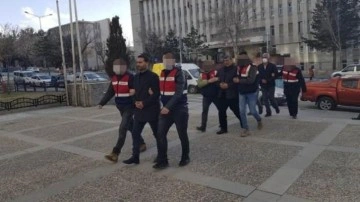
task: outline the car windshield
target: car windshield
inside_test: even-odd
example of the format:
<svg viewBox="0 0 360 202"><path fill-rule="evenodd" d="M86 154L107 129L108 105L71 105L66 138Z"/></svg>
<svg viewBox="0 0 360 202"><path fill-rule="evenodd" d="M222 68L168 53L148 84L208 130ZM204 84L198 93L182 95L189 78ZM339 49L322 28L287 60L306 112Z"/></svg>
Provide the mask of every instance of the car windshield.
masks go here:
<svg viewBox="0 0 360 202"><path fill-rule="evenodd" d="M189 71L193 77L198 78L199 78L200 74L200 73L199 69L189 69Z"/></svg>
<svg viewBox="0 0 360 202"><path fill-rule="evenodd" d="M24 77L32 77L33 75L33 73L29 72L25 73L23 73L24 75Z"/></svg>
<svg viewBox="0 0 360 202"><path fill-rule="evenodd" d="M275 86L278 88L284 88L283 80L281 79L276 79L275 82Z"/></svg>
<svg viewBox="0 0 360 202"><path fill-rule="evenodd" d="M38 77L43 80L50 79L52 78L50 76L42 75Z"/></svg>
<svg viewBox="0 0 360 202"><path fill-rule="evenodd" d="M97 79L100 77L98 75L94 74L86 74L86 77L89 79Z"/></svg>

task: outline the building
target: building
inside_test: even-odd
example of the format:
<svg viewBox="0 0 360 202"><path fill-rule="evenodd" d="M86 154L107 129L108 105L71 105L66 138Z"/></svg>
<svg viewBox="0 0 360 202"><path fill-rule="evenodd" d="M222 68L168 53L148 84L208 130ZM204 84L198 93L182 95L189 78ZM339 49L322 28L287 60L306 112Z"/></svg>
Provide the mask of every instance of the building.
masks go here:
<svg viewBox="0 0 360 202"><path fill-rule="evenodd" d="M104 68L104 57L106 46L106 41L110 34L110 20L108 19L93 22L85 21L79 21L79 25L80 41L83 54L84 70L100 70ZM65 40L64 41L64 46L65 52L71 52L71 44L70 39L71 32L70 27L70 23L62 25L63 37L69 40ZM55 27L48 30L48 33L51 34L58 35L59 27ZM75 22L73 24L74 38L76 41L76 26ZM67 58L67 62L68 66L72 66L72 59ZM76 48L76 55L78 50Z"/></svg>
<svg viewBox="0 0 360 202"><path fill-rule="evenodd" d="M233 52L232 43L229 43L229 39L221 33L223 28L221 22L213 22L214 16L226 10L226 6L231 3L235 10L239 5L247 11L241 11L244 16L245 20L241 30L245 35L239 37L238 45L243 49L253 55L267 51L278 54L297 58L303 67L308 67L314 64L317 69L327 68L331 68L332 60L332 53L323 53L310 48L303 42L303 38L308 38L311 27L311 11L315 8L316 0L131 0L131 7L135 52L139 53L143 51L143 46L142 33L147 32L154 32L164 37L171 28L176 32L179 37L185 36L192 26L198 29L200 32L205 34L209 47L219 52ZM359 63L359 58L358 49L343 50L343 63Z"/></svg>

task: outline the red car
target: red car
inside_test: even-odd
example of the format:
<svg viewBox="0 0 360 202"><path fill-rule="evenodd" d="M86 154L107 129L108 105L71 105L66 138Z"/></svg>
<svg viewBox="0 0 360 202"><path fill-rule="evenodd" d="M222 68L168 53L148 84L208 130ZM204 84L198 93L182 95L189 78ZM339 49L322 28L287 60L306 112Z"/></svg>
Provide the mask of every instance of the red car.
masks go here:
<svg viewBox="0 0 360 202"><path fill-rule="evenodd" d="M307 82L306 84L307 88L307 92L302 94L301 99L303 101L308 101L315 102L318 108L324 110L330 110L335 109L337 105L354 106L360 106L360 76L353 76L349 77L335 77L328 80L323 81L319 82Z"/></svg>

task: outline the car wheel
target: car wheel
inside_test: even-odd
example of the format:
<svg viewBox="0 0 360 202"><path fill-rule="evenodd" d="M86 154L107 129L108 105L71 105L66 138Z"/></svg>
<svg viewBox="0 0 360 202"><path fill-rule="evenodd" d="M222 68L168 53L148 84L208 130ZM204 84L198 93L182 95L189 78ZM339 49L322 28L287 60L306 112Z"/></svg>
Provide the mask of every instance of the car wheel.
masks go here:
<svg viewBox="0 0 360 202"><path fill-rule="evenodd" d="M334 77L341 77L341 74L335 74Z"/></svg>
<svg viewBox="0 0 360 202"><path fill-rule="evenodd" d="M335 101L332 98L328 97L320 97L317 102L317 107L322 110L331 110L335 109L336 105Z"/></svg>
<svg viewBox="0 0 360 202"><path fill-rule="evenodd" d="M197 87L195 86L189 86L188 89L188 93L193 94L197 93Z"/></svg>

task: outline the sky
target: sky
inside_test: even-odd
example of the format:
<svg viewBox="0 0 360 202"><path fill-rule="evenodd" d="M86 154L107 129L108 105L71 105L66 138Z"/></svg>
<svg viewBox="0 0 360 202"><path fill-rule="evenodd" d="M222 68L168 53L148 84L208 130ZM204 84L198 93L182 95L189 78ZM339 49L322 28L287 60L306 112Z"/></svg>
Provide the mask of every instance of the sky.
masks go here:
<svg viewBox="0 0 360 202"><path fill-rule="evenodd" d="M25 13L25 11L40 16L52 14L52 16L41 18L42 27L45 31L53 27L58 26L56 0L0 0L0 25L10 24L13 26L18 26L21 28L32 27L36 30L40 30L39 18L33 16ZM127 41L132 43L133 38L132 33L132 29L130 7L130 0L77 0L78 19L88 21L96 21L108 18L110 19L116 15L120 16L120 22L123 29L123 34ZM61 24L65 24L70 22L69 0L58 0L59 2ZM73 21L75 18L74 13L73 15Z"/></svg>

